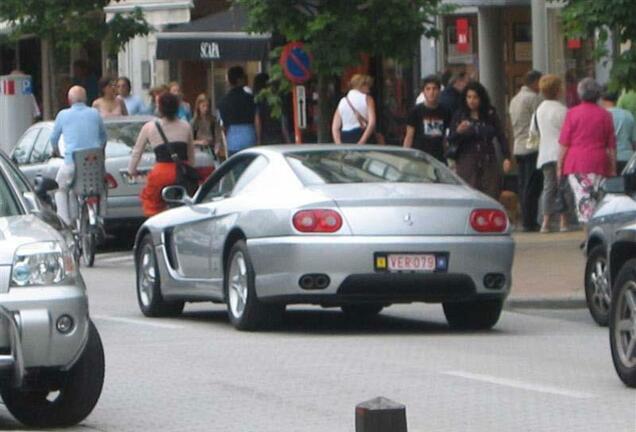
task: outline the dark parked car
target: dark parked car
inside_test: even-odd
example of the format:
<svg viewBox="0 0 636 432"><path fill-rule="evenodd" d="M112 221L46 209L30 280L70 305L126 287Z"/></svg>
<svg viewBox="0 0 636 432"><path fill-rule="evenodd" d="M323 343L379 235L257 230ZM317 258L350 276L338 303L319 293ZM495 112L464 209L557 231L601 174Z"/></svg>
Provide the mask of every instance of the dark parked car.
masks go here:
<svg viewBox="0 0 636 432"><path fill-rule="evenodd" d="M622 381L628 386L636 388L636 224L632 223L616 231L613 241L609 248L609 279L612 284L612 291L611 306L609 316L610 338L610 344L613 362L617 373Z"/></svg>
<svg viewBox="0 0 636 432"><path fill-rule="evenodd" d="M587 239L584 250L587 260L585 271L585 289L587 304L593 318L600 325L604 326L608 324L611 299L611 285L608 278L607 267L609 247L615 240L617 230L630 222L636 222L636 154L630 161L624 170L621 176L607 180L603 188L605 193L587 227Z"/></svg>

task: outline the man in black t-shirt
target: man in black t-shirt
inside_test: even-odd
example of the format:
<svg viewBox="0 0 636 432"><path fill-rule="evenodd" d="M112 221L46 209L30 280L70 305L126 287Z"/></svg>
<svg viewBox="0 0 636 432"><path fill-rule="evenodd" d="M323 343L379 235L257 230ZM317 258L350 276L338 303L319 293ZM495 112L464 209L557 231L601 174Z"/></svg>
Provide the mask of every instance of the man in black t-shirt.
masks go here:
<svg viewBox="0 0 636 432"><path fill-rule="evenodd" d="M425 96L425 102L416 106L410 113L408 117L406 135L404 141L403 146L407 148L415 148L426 152L430 154L440 161L445 163L444 152L444 142L446 134L450 121L450 115L446 109L439 104L439 99L441 83L437 76L432 75L425 78L422 83L423 92Z"/></svg>

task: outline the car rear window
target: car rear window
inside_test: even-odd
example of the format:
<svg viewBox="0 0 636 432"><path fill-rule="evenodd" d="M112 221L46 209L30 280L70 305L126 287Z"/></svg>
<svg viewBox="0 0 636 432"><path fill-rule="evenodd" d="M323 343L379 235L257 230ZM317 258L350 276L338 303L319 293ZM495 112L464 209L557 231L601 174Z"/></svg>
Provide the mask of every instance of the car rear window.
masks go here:
<svg viewBox="0 0 636 432"><path fill-rule="evenodd" d="M144 126L145 122L141 121L134 122L120 122L106 123L105 126L108 138L105 154L107 158L116 157L120 157L130 155L142 127ZM153 152L149 145L145 150L147 152Z"/></svg>
<svg viewBox="0 0 636 432"><path fill-rule="evenodd" d="M323 151L289 152L284 156L300 180L307 185L358 183L426 183L460 184L458 180L445 166L426 154L418 151L362 150L327 150Z"/></svg>

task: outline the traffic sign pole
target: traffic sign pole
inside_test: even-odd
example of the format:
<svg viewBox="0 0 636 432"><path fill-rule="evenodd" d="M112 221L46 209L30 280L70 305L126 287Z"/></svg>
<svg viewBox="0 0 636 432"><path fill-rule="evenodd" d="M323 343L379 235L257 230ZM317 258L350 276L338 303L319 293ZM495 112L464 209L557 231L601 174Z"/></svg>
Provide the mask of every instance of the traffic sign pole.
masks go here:
<svg viewBox="0 0 636 432"><path fill-rule="evenodd" d="M311 78L311 64L312 60L310 52L306 51L302 42L290 42L284 48L279 62L283 70L284 75L293 83L292 93L293 103L293 107L294 135L296 144L302 144L302 129L306 129L306 119L307 113L305 88L301 85Z"/></svg>
<svg viewBox="0 0 636 432"><path fill-rule="evenodd" d="M294 130L295 144L302 144L302 134L299 123L299 115L300 113L298 101L298 96L297 87L299 86L294 85L292 90L293 96L293 110Z"/></svg>

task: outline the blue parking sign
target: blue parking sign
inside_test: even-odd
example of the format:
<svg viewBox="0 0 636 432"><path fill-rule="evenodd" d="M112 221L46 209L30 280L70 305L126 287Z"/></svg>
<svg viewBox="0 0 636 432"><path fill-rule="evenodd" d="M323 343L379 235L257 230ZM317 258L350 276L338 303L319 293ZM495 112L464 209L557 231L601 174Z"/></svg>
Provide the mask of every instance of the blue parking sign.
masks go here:
<svg viewBox="0 0 636 432"><path fill-rule="evenodd" d="M33 94L32 83L30 78L22 80L21 87L21 94L24 95L31 95Z"/></svg>

